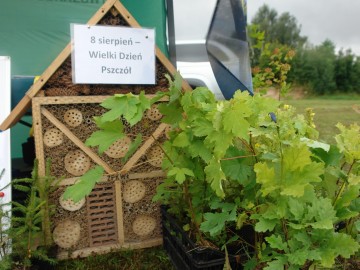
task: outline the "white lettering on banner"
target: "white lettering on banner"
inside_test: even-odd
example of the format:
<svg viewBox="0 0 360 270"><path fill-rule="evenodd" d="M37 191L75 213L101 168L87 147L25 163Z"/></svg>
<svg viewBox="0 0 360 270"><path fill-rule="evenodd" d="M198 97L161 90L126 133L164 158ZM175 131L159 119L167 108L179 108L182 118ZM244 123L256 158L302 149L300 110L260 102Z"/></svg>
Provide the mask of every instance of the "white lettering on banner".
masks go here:
<svg viewBox="0 0 360 270"><path fill-rule="evenodd" d="M73 79L73 83L104 84L155 84L155 33L154 29L150 29L110 26L92 26L77 24L71 24L72 36L72 57Z"/></svg>

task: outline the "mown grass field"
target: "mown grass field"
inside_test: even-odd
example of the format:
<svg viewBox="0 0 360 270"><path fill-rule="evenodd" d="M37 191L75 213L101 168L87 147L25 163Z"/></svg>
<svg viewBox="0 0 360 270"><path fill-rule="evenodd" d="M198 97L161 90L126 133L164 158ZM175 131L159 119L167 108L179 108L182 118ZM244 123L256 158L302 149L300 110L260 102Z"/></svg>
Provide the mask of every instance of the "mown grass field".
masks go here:
<svg viewBox="0 0 360 270"><path fill-rule="evenodd" d="M315 98L291 100L285 100L284 103L292 105L296 108L298 113L304 113L307 108L312 108L315 113L315 119L314 119L317 129L320 134L320 140L323 140L329 143L334 143L334 136L339 133L335 125L339 122L347 126L353 123L360 125L360 95L358 96L348 96L350 97L339 96L337 99L336 96L331 97Z"/></svg>
<svg viewBox="0 0 360 270"><path fill-rule="evenodd" d="M119 251L102 255L94 255L84 258L71 260L61 261L53 268L59 270L151 270L172 270L173 268L170 261L167 256L167 255L162 247L155 247L144 249Z"/></svg>

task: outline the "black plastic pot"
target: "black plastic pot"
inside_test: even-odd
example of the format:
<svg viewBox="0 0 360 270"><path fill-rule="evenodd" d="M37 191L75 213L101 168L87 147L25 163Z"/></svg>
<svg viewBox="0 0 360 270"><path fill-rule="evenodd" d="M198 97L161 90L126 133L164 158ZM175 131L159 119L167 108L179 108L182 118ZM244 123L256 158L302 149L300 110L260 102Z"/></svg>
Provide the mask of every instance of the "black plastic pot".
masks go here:
<svg viewBox="0 0 360 270"><path fill-rule="evenodd" d="M168 255L174 267L178 270L195 270L200 269L205 270L223 270L225 262L225 254L217 250L196 246L194 242L188 237L186 233L178 224L175 219L167 212L165 208L161 209L162 214L163 242L164 248ZM229 256L230 263L232 270L238 270L243 269L242 265L238 261L236 256L230 255Z"/></svg>

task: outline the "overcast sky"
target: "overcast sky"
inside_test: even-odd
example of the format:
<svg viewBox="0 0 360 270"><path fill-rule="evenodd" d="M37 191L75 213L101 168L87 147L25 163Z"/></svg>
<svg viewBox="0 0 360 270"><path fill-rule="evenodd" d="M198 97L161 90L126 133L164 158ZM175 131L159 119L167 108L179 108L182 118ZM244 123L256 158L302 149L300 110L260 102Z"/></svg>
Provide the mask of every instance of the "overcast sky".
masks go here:
<svg viewBox="0 0 360 270"><path fill-rule="evenodd" d="M250 23L254 15L261 6L265 3L271 8L275 9L279 15L284 12L288 12L295 17L302 30L301 34L308 37L308 40L315 45L321 44L324 40L329 39L335 43L337 50L341 48L346 49L351 48L356 55L360 56L360 0L247 0L248 12L248 23Z"/></svg>

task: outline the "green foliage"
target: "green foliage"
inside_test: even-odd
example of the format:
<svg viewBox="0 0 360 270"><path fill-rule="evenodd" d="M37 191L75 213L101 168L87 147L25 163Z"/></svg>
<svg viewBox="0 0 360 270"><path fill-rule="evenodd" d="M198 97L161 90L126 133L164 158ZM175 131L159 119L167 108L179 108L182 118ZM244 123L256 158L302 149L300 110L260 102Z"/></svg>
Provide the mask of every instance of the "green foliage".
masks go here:
<svg viewBox="0 0 360 270"><path fill-rule="evenodd" d="M0 262L1 260L0 268L1 270L6 269L11 269L10 250L10 246L11 242L10 241L8 223L9 225L11 221L10 218L10 211L5 209L6 205L2 202L2 198L0 196ZM0 174L0 181L4 174L5 170L3 168ZM4 187L0 188L0 192L3 192L7 186L2 186Z"/></svg>
<svg viewBox="0 0 360 270"><path fill-rule="evenodd" d="M31 178L20 179L16 179L12 181L19 190L26 190L25 186L29 186L28 193L28 197L24 204L17 202L13 202L12 213L12 226L10 232L10 236L12 240L12 254L14 263L20 265L25 269L30 269L33 258L49 262L55 264L56 260L47 256L48 248L52 245L52 239L50 219L52 212L52 206L49 202L49 193L55 189L58 182L55 178L50 175L50 161L48 160L46 164L46 174L43 178L38 175L38 162L35 160Z"/></svg>
<svg viewBox="0 0 360 270"><path fill-rule="evenodd" d="M78 202L85 197L90 194L96 183L101 181L101 179L104 173L104 169L100 166L98 165L93 168L80 177L79 181L77 182L73 185L67 188L63 195L64 199L70 199L74 201L75 203Z"/></svg>
<svg viewBox="0 0 360 270"><path fill-rule="evenodd" d="M99 153L101 154L109 148L115 141L124 137L123 130L123 124L122 122L118 120L114 120L110 122L102 122L105 121L101 118L94 118L95 122L100 129L100 130L94 132L86 141L86 145L91 146L98 146Z"/></svg>
<svg viewBox="0 0 360 270"><path fill-rule="evenodd" d="M108 98L101 103L101 106L108 110L108 111L99 117L95 117L94 120L99 130L95 131L85 142L86 146L98 147L98 152L101 154L109 148L116 141L126 136L124 125L128 125L133 126L141 120L145 111L150 108L151 105L163 97L163 93L158 93L151 101L146 97L144 91L141 91L139 95L135 95L131 93L125 94L116 94L113 96ZM80 177L79 181L67 188L64 194L65 199L71 199L75 202L78 202L86 196L90 194L96 183L100 182L105 170L100 166L96 166ZM137 134L133 141L132 141L126 154L122 159L122 162L125 162L131 157L141 144L143 141L141 134Z"/></svg>
<svg viewBox="0 0 360 270"><path fill-rule="evenodd" d="M275 87L279 88L279 99L286 96L291 91L291 85L287 81L287 77L291 67L290 63L295 55L295 51L287 45L275 43L266 42L264 38L265 32L260 31L258 25L253 25L249 27L250 36L253 41L252 51L253 57L252 69L253 79L253 85L255 90L261 93L265 93L269 87Z"/></svg>
<svg viewBox="0 0 360 270"><path fill-rule="evenodd" d="M181 89L182 79L178 74L172 82L170 76L166 75L170 83L169 92L171 94L161 92L157 93L154 98L150 99L147 98L144 91L141 91L139 95L135 95L131 93L125 94L117 94L104 100L100 105L109 111L99 117L95 117L94 120L99 130L95 131L85 142L86 146L98 147L98 151L101 155L105 151L116 141L126 136L125 131L125 125L133 126L141 120L145 111L165 96L169 96L169 102L158 105L159 111L166 115L163 120L164 122L175 123L181 119L176 108L180 108L178 98L181 93ZM96 183L100 182L105 170L100 166L96 166L80 177L80 178L74 185L67 187L63 197L66 199L71 199L75 202L79 201L90 194ZM136 134L136 136L132 134L135 138L130 145L128 150L121 162L126 162L138 148L143 141L142 134ZM185 180L185 175L193 175L191 170L184 168L178 168L168 173L172 175L180 182ZM187 141L187 134L179 134L176 146L181 148Z"/></svg>
<svg viewBox="0 0 360 270"><path fill-rule="evenodd" d="M239 150L233 146L231 146L228 150L223 160L221 160L221 167L226 177L230 178L231 180L239 182L239 184L246 185L247 181L246 180L250 177L252 170L251 165L248 160L246 154L248 153L243 150Z"/></svg>
<svg viewBox="0 0 360 270"><path fill-rule="evenodd" d="M101 103L101 106L110 110L101 116L102 123L107 122L111 122L115 120L120 118L121 116L125 118L128 123L132 126L139 122L142 117L142 115L145 110L150 108L150 102L145 96L145 92L143 91L137 96L130 93L126 94L115 94L114 96L107 99Z"/></svg>
<svg viewBox="0 0 360 270"><path fill-rule="evenodd" d="M291 69L286 75L290 83L299 85L310 90L317 95L330 94L334 94L338 92L347 93L351 92L356 93L360 93L360 58L353 53L350 49L335 51L335 47L332 41L326 40L321 44L317 46L311 44L307 41L307 37L300 35L301 26L297 22L296 18L287 12L280 14L275 10L264 4L257 12L248 28L251 52L251 59L254 72L254 85L262 85L261 88L273 85L271 78L273 71L265 73L263 69L267 67L271 60L267 55L266 51L272 51L276 48L290 48L296 52L296 56L291 60Z"/></svg>
<svg viewBox="0 0 360 270"><path fill-rule="evenodd" d="M262 185L260 190L265 197L269 194L273 196L284 195L298 197L303 196L306 188L314 182L320 182L321 180L320 176L323 172L323 168L322 164L312 162L310 158L311 153L306 146L301 144L283 150L282 154L279 161L283 166L279 167L279 164L272 161L266 163L258 162L254 167L257 177L257 182ZM267 164L271 165L269 168Z"/></svg>
<svg viewBox="0 0 360 270"><path fill-rule="evenodd" d="M360 82L359 78L360 68L360 60L357 56L352 53L351 48L345 51L341 50L339 51L336 57L335 64L335 80L338 91L339 90L342 92L360 92Z"/></svg>
<svg viewBox="0 0 360 270"><path fill-rule="evenodd" d="M334 92L336 89L336 85L334 80L335 72L335 48L334 44L330 41L326 39L321 45L317 46L313 49L307 51L308 56L305 56L308 61L306 79L309 83L311 88L315 93L320 94L326 94Z"/></svg>
<svg viewBox="0 0 360 270"><path fill-rule="evenodd" d="M360 160L360 137L359 135L360 131L360 127L356 124L351 125L350 128L346 128L345 126L340 123L337 126L341 133L335 136L336 141L341 152L344 153L346 160L347 163L351 164L355 163Z"/></svg>
<svg viewBox="0 0 360 270"><path fill-rule="evenodd" d="M186 175L190 176L194 176L194 173L190 170L187 168L181 168L173 167L170 171L169 169L168 175L169 177L174 176L176 181L180 184L181 184L185 181L186 177Z"/></svg>
<svg viewBox="0 0 360 270"><path fill-rule="evenodd" d="M122 159L123 162L126 162L136 151L143 141L142 139L142 135L138 133L135 139L130 145L128 150L124 157Z"/></svg>
<svg viewBox="0 0 360 270"><path fill-rule="evenodd" d="M289 46L295 48L300 47L307 41L307 37L300 36L301 28L297 21L295 17L286 12L279 15L276 10L270 8L268 5L264 4L257 12L251 22L254 25L258 25L260 31L265 31L265 41L269 43L277 43Z"/></svg>
<svg viewBox="0 0 360 270"><path fill-rule="evenodd" d="M349 232L358 218L356 199L359 195L359 165L345 157L354 155L358 149L353 146L360 136L357 127L346 128L339 125L342 132L338 137L339 146L332 146L316 141L318 135L313 122L313 114L310 110L307 115L296 115L293 108L256 95L251 97L246 93L236 93L233 99L226 101L216 101L208 89L198 87L195 91L178 94L172 100L181 116L171 122L172 130L169 141L165 143L163 148L166 154L162 167L168 172L167 177L159 187L155 199L170 206L169 211L177 215L200 243L212 241L221 246L232 238L237 242L243 242L242 238L234 235L234 230L248 224L254 225L257 242L253 244L256 248L253 258L259 263L266 264L265 269L277 269L285 267L289 269L298 269L310 264L328 267L334 264L337 257L349 258L359 250L359 245L356 241L356 234ZM348 224L344 232L336 232L334 228L339 221ZM339 240L347 247L340 251L332 245ZM271 119L269 112L275 112L277 122ZM343 166L347 159L351 164ZM248 266L254 264L252 259Z"/></svg>
<svg viewBox="0 0 360 270"><path fill-rule="evenodd" d="M246 92L237 92L231 100L216 101L209 89L200 87L190 92L181 92L180 76L176 73L174 82L170 80L170 91L158 93L154 99L146 101L133 95L120 95L106 105L111 113L99 118L98 125L101 130L109 123L112 135L124 136L123 121L140 120L145 109L161 98L169 100L158 107L163 115L162 121L170 125L169 139L161 146L165 154L162 166L167 174L153 199L169 206L169 211L183 221L183 225L200 244L222 246L231 242L247 247L249 261L248 268L255 263L264 265L266 269L297 269L312 265L326 267L332 266L337 257L350 258L360 249L357 239L360 202L359 198L359 161L358 156L359 128L355 125L349 128L339 125L341 133L336 138L339 145L333 146L317 141L318 134L313 121L313 113L310 109L306 115L296 115L293 107L257 95L251 96ZM97 166L72 187L67 189L67 196L76 200L86 196L101 177L104 171ZM250 243L237 233L245 225L253 226L255 243ZM126 112L113 108L115 99L128 108ZM346 224L344 229L336 232L335 227L340 222ZM92 146L100 145L100 137L94 136ZM336 242L345 247L340 251L333 246ZM122 122L115 128L112 121ZM250 253L250 245L256 250Z"/></svg>
<svg viewBox="0 0 360 270"><path fill-rule="evenodd" d="M144 91L142 91L139 95L127 94L116 94L102 102L101 106L109 110L100 117L95 117L95 122L99 129L99 130L93 133L86 141L86 145L91 146L98 146L98 150L100 154L107 150L115 141L124 137L124 124L122 120L123 119L131 126L133 126L141 120L144 112L151 107L152 102L146 98ZM140 138L138 136L135 140L135 145L139 143ZM135 150L133 146L132 151Z"/></svg>
<svg viewBox="0 0 360 270"><path fill-rule="evenodd" d="M46 160L45 176L41 177L36 173L33 173L32 177L36 181L34 183L38 196L43 205L40 212L41 213L42 227L41 225L42 231L42 237L43 241L42 245L46 248L49 248L53 243L51 229L51 216L53 212L53 205L50 204L49 198L49 194L56 190L58 185L61 180L56 178L51 175L51 160ZM34 172L36 172L38 167L38 162L36 159L34 162Z"/></svg>
<svg viewBox="0 0 360 270"><path fill-rule="evenodd" d="M211 236L215 236L221 233L225 228L227 222L232 222L236 221L237 215L237 208L236 204L229 204L219 203L216 208L217 212L209 212L204 214L204 222L202 222L200 229L205 232L209 232ZM212 208L214 210L215 210L213 206Z"/></svg>

